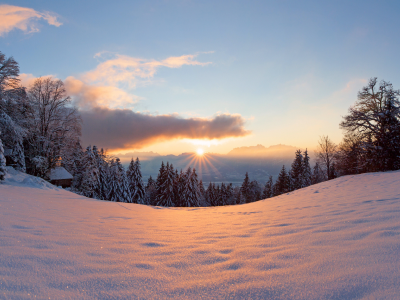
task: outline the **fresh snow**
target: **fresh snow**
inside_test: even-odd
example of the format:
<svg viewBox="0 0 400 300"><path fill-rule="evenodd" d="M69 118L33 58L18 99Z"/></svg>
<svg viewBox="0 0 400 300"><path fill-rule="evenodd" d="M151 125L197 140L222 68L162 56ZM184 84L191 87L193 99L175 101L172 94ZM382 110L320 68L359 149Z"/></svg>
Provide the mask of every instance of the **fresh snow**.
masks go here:
<svg viewBox="0 0 400 300"><path fill-rule="evenodd" d="M6 179L0 186L0 299L218 299L400 299L400 172L373 173L343 177L308 187L291 193L249 204L233 206L197 208L164 208L89 199L55 187L43 180L9 169Z"/></svg>

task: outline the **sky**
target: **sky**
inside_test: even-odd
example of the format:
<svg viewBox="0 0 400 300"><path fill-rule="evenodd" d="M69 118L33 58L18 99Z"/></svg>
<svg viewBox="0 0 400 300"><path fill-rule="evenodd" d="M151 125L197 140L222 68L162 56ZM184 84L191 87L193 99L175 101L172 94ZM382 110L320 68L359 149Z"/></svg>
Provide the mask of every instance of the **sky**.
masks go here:
<svg viewBox="0 0 400 300"><path fill-rule="evenodd" d="M400 46L400 1L173 1L14 1L0 2L0 51L8 57L12 55L19 64L22 84L29 86L39 76L53 76L64 81L67 91L80 111L83 119L83 147L92 144L117 152L152 151L162 154L178 154L203 148L205 152L226 153L235 147L283 144L312 149L316 147L319 136L327 135L338 144L343 136L338 124L357 98L357 92L373 77L391 82L396 89L400 88L399 60Z"/></svg>

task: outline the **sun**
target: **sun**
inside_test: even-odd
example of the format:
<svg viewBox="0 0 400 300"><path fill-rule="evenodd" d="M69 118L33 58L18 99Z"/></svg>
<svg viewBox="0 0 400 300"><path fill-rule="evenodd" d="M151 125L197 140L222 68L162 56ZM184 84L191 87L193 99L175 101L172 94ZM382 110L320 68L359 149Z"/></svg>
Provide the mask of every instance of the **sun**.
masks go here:
<svg viewBox="0 0 400 300"><path fill-rule="evenodd" d="M198 154L196 155L202 156L204 154L204 150L200 148L198 149L197 149L196 153Z"/></svg>

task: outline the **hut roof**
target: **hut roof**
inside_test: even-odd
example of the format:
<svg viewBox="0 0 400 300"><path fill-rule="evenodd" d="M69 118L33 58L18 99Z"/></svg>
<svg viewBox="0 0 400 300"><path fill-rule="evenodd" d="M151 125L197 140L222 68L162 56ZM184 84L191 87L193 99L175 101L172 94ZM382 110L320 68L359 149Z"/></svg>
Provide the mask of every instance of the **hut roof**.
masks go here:
<svg viewBox="0 0 400 300"><path fill-rule="evenodd" d="M55 168L50 170L50 175L49 173L50 180L56 180L69 179L73 179L73 177L65 168L61 167L55 167Z"/></svg>

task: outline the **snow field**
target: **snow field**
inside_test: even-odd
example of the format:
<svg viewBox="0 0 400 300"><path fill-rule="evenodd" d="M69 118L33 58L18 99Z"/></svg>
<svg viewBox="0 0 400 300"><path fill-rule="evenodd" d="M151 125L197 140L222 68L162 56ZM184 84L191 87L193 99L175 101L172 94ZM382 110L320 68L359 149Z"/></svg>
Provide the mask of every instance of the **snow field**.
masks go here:
<svg viewBox="0 0 400 300"><path fill-rule="evenodd" d="M9 169L5 183L0 184L0 299L241 299L400 299L400 172L373 173L339 178L277 197L243 205L220 207L188 208L164 208L89 199L55 187L41 180Z"/></svg>

